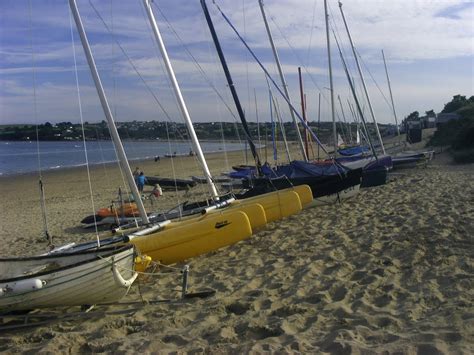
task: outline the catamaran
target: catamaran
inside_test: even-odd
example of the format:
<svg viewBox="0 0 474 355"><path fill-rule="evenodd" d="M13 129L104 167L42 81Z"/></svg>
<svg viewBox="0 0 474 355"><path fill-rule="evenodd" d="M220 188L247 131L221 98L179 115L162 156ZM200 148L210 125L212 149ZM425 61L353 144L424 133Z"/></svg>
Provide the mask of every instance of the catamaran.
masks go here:
<svg viewBox="0 0 474 355"><path fill-rule="evenodd" d="M178 221L165 220L160 222L154 222L146 212L132 176L131 171L116 130L112 114L107 101L94 61L76 4L74 0L69 0L70 5L88 62L104 112L110 127L114 144L119 152L119 160L127 178L136 204L140 214L141 226L128 229L117 229L117 235L100 240L100 245L110 245L129 242L136 246L140 252L150 256L153 260L167 264L177 262L249 238L252 234L254 229L258 229L270 221L298 212L311 193L308 187L302 187L298 189L289 189L241 201L229 201L227 208L222 208L226 203L217 203L202 210L205 214L193 215ZM163 58L184 118L193 141L194 149L201 164L210 189L213 201L221 201L203 155L182 96L152 11L150 1L144 0L144 5ZM52 253L58 253L85 250L94 247L94 243L90 242L77 245L73 244L55 249Z"/></svg>
<svg viewBox="0 0 474 355"><path fill-rule="evenodd" d="M219 58L240 119L255 161L255 168L239 171L239 175L243 178L243 185L249 187L269 186L280 189L290 186L306 185L310 186L314 201L311 205L322 203L337 201L357 193L361 182L362 169L347 169L335 161L330 164L317 165L306 161L292 161L288 164L271 167L262 165L248 128L245 116L223 52L209 12L205 0L201 0L201 4ZM268 78L276 88L288 104L291 110L299 119L305 128L310 132L317 143L321 144L316 136L294 108L289 99L289 95L285 95L271 77L268 72L219 7L216 5L221 14L237 35L263 70ZM283 86L286 86L283 79ZM234 177L239 176L235 173Z"/></svg>

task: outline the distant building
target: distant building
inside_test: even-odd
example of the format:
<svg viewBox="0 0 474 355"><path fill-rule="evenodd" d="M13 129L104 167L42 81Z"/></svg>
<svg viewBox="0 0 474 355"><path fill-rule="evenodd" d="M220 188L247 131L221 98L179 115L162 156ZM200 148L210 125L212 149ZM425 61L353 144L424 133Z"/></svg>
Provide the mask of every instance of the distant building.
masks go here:
<svg viewBox="0 0 474 355"><path fill-rule="evenodd" d="M424 116L419 118L423 129L428 128L435 128L436 126L436 116Z"/></svg>
<svg viewBox="0 0 474 355"><path fill-rule="evenodd" d="M439 113L436 118L436 126L439 127L439 125L445 124L446 123L452 120L456 120L461 118L461 116L456 113Z"/></svg>
<svg viewBox="0 0 474 355"><path fill-rule="evenodd" d="M407 133L406 138L407 142L412 143L416 143L421 141L422 135L423 122L421 120L417 120L415 121L408 121L406 127L407 125Z"/></svg>

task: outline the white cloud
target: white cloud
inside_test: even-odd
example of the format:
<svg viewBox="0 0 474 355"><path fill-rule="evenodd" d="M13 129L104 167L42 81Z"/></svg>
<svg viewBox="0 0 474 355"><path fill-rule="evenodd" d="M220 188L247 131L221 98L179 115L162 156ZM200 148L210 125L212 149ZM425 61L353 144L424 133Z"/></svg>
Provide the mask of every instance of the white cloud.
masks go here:
<svg viewBox="0 0 474 355"><path fill-rule="evenodd" d="M473 58L473 8L460 2L417 0L378 1L374 0L346 0L343 7L357 48L381 85L386 85L379 49L385 49L394 84L398 84L394 92L401 113L416 109L416 102L447 101L452 94L472 90L472 75L463 77L458 73L436 70L437 61L444 63L443 68L455 58ZM296 0L265 1L265 6L294 101L298 99L297 66L308 63L304 71L306 89L309 97L317 97L317 89L311 81L316 80L318 88L328 87L325 31L322 1ZM69 22L69 11L66 3L54 3L33 4L33 41L35 53L35 69L38 75L38 92L41 97L41 115L59 117L73 115L75 88ZM10 6L0 1L1 20L4 25L0 37L0 59L2 120L18 117L26 120L31 109L25 106L25 100L32 92L32 64L29 23L25 16L29 3L25 0ZM138 119L156 119L156 105L127 60L113 43L114 39L108 32L85 0L80 0L78 4L99 70L108 94L114 92L120 117L134 116ZM154 92L171 112L177 112L172 94L140 2L108 2L92 1L108 25L112 26L112 13L114 34ZM156 3L171 22L173 28L191 51L210 79L229 105L233 105L198 1L164 0ZM221 109L225 118L228 114L159 13L155 12L174 67L189 107L196 120L209 120L209 113ZM262 73L209 0L208 4L236 85L247 112L253 111L253 88L257 89L262 112L268 109L266 82ZM257 1L238 2L226 0L218 2L276 79L276 71ZM76 52L81 82L85 91L83 101L93 119L103 119L78 37L75 33ZM346 81L333 45L333 57L336 91L348 98ZM346 38L336 1L329 1L339 34ZM434 93L430 85L424 85L427 75L420 75L424 70L439 81L429 81L438 87ZM385 103L377 94L372 94L375 106L382 110ZM312 113L314 118L314 99L312 99ZM371 93L378 91L370 84ZM444 81L454 85L439 85ZM397 81L397 77L403 77L404 82ZM345 52L349 53L345 39Z"/></svg>

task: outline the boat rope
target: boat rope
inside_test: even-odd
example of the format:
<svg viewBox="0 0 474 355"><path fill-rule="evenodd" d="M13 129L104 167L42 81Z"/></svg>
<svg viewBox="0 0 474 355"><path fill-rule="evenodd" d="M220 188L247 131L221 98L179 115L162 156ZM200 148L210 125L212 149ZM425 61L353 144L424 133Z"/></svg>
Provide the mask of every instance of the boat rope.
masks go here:
<svg viewBox="0 0 474 355"><path fill-rule="evenodd" d="M190 57L200 73L203 78L219 98L237 123L238 119L228 103L224 99L220 92L209 78L204 70L195 57L190 51L176 31L166 17L159 7L153 1L153 5L157 10L163 18L167 24L169 29L171 30L177 40L178 40L185 51Z"/></svg>
<svg viewBox="0 0 474 355"><path fill-rule="evenodd" d="M149 276L159 276L163 274L160 272L152 272L138 271L134 269L128 268L124 266L118 265L116 265L113 260L111 261L106 258L99 255L97 257L102 260L108 263L112 266L115 264L117 268L121 270L136 273L140 275ZM150 263L151 265L166 268L174 271L181 272L182 272L183 268L176 267L164 264L158 261L153 261L153 259Z"/></svg>
<svg viewBox="0 0 474 355"><path fill-rule="evenodd" d="M84 155L86 164L86 168L88 180L89 194L90 194L92 209L92 213L94 220L94 225L97 243L97 246L100 247L100 241L96 217L93 193L91 179L87 148L85 133L83 116L81 95L80 92L78 73L75 46L73 31L72 14L69 6L69 18L71 39L71 43L73 55L74 67L75 79L77 95L79 113L81 125L84 150Z"/></svg>
<svg viewBox="0 0 474 355"><path fill-rule="evenodd" d="M39 186L40 198L40 203L42 215L44 237L48 240L48 244L52 247L52 237L49 232L48 228L47 213L45 199L44 186L42 180L41 155L40 150L39 135L38 110L37 106L36 77L36 63L35 52L33 42L33 38L34 30L33 32L32 9L32 5L31 0L28 2L29 6L29 13L30 35L30 44L32 63L33 96L33 104L35 125L36 137L36 143L38 167Z"/></svg>
<svg viewBox="0 0 474 355"><path fill-rule="evenodd" d="M342 54L342 52L336 36L335 38L336 44L338 48L340 56L346 75L349 84L352 92L353 94L353 98L356 104L357 109L360 115L361 120L363 125L364 126L366 131L368 132L363 114L357 95L356 95L354 86L349 74L346 63ZM371 138L369 134L368 135L369 144L370 146L374 156L378 163L378 155L377 155Z"/></svg>
<svg viewBox="0 0 474 355"><path fill-rule="evenodd" d="M369 75L381 94L384 100L391 110L392 110L392 108L391 103L390 103L380 87L378 83L369 69L365 62L362 58L359 52L356 49L356 52L365 69L369 74Z"/></svg>
<svg viewBox="0 0 474 355"><path fill-rule="evenodd" d="M155 101L169 122L174 122L167 111L161 103L153 91L150 86L139 72L137 67L118 40L113 36L114 41L121 51L131 66L134 71L140 79ZM98 17L109 34L113 35L111 30L105 21L91 1L89 0L89 3L96 15ZM177 134L180 135L180 131L176 130ZM184 139L182 135L180 136Z"/></svg>
<svg viewBox="0 0 474 355"><path fill-rule="evenodd" d="M270 14L269 18L271 20L278 30L280 34L287 44L296 58L303 68L308 76L309 76L314 85L322 95L322 96L326 102L326 103L330 103L328 99L324 94L323 88L321 88L314 78L314 77L308 69L308 68L304 63L303 61L297 53L296 49L293 47L290 41L284 33L283 31L278 24L275 19L275 17ZM267 8L267 13L269 12Z"/></svg>
<svg viewBox="0 0 474 355"><path fill-rule="evenodd" d="M319 85L316 81L310 70L309 70L307 65L305 65L303 60L302 59L299 55L297 51L293 46L290 41L284 33L284 32L279 26L275 19L275 17L270 15L270 18L273 23L277 28L279 32L298 61L300 65L305 71L306 75L308 75L314 86L318 89L318 93L320 93L322 97L327 104L329 104L329 100L324 93L325 91ZM337 108L335 108L335 114L340 120L339 114Z"/></svg>
<svg viewBox="0 0 474 355"><path fill-rule="evenodd" d="M316 9L317 0L314 0L313 7L312 18L311 25L310 30L311 28L310 35L308 46L306 53L306 64L308 64L309 60L311 45L312 47L312 42L314 26L315 21Z"/></svg>
<svg viewBox="0 0 474 355"><path fill-rule="evenodd" d="M267 84L269 92L269 104L270 116L272 140L273 152L273 159L275 164L279 163L278 162L278 152L276 142L276 127L275 129L276 124L273 117L272 95L272 92L269 85L267 79Z"/></svg>
<svg viewBox="0 0 474 355"><path fill-rule="evenodd" d="M302 124L308 131L316 142L320 145L324 152L329 155L328 151L326 149L321 142L317 136L311 129L291 103L271 76L265 67L258 58L243 38L229 19L224 13L218 5L215 2L214 4L220 13L231 28L237 36L242 42L252 56L264 72L270 81L287 103L293 110L295 114L298 118Z"/></svg>
<svg viewBox="0 0 474 355"><path fill-rule="evenodd" d="M199 62L186 45L165 15L155 2L153 2L152 5L160 14L166 23L169 29L173 34L193 63L197 69L201 76L213 91L217 97L223 104L234 120L234 127L236 134L237 140L242 143L239 130L237 126L239 120L236 115L232 110L230 106L224 98L213 82L208 76ZM227 150L225 147L223 123L221 119L220 121L222 138L224 146L224 150L226 165L228 171L230 166L228 162ZM220 112L220 106L218 106L219 110L219 117L223 116ZM241 151L245 154L244 150ZM213 67L217 67L214 64ZM215 56L212 57L215 59Z"/></svg>

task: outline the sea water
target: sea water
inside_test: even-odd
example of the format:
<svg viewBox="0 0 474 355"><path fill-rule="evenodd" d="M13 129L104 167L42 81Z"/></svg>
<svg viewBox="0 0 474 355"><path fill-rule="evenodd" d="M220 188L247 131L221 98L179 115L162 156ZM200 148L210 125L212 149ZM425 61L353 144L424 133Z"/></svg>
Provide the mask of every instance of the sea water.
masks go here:
<svg viewBox="0 0 474 355"><path fill-rule="evenodd" d="M62 141L58 142L46 141L35 142L27 141L0 141L0 176L20 174L42 171L80 166L84 166L88 159L89 165L117 162L117 156L111 141L94 141L86 142L85 148L83 141ZM179 155L188 154L192 148L189 142L137 141L124 141L123 145L129 160L153 159L158 155L161 159L167 154L174 154ZM201 147L205 153L245 149L242 143L201 142Z"/></svg>

